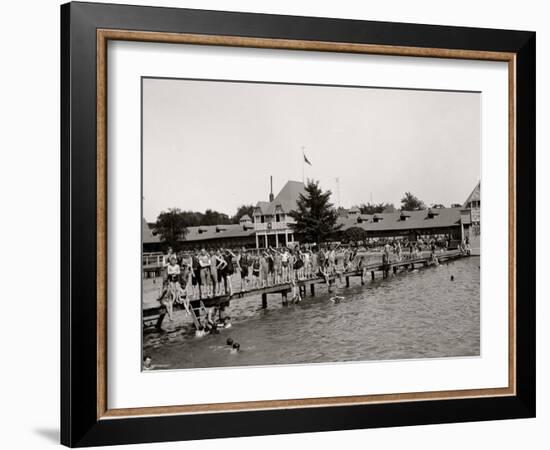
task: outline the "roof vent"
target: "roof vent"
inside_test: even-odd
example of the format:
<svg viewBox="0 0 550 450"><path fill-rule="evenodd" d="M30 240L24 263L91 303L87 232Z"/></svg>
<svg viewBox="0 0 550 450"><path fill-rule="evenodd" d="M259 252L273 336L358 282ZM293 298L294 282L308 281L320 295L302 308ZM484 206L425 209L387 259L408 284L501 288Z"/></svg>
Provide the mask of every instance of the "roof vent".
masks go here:
<svg viewBox="0 0 550 450"><path fill-rule="evenodd" d="M439 215L439 213L434 210L430 208L428 211L428 218L433 219L434 217Z"/></svg>

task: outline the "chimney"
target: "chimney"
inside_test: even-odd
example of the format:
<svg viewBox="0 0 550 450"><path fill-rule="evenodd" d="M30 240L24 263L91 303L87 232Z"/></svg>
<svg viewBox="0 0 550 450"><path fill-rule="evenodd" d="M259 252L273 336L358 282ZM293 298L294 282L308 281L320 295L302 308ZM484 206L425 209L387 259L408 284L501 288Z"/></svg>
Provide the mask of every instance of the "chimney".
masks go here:
<svg viewBox="0 0 550 450"><path fill-rule="evenodd" d="M269 200L271 203L274 199L273 190L273 180L271 175L270 177L270 189Z"/></svg>

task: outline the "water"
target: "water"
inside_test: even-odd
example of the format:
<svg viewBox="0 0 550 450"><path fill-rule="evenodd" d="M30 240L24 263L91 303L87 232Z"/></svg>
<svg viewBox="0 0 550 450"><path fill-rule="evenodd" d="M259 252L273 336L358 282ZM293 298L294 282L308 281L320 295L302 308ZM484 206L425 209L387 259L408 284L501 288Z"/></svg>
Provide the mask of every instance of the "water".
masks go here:
<svg viewBox="0 0 550 450"><path fill-rule="evenodd" d="M324 285L316 285L316 297L306 297L301 303L283 307L280 295L268 296L268 309L262 310L260 296L233 300L229 312L232 318L232 327L214 335L196 338L189 324L189 320L181 310L177 312L174 322L164 321L165 331L144 334L144 353L152 356L154 364L162 368L171 369L306 363L471 356L480 355L480 290L479 257L470 257L410 272L403 272L386 280L378 279L361 287L358 279L353 279L350 288L336 287L330 295ZM241 344L241 352L233 355L226 343L228 336ZM341 303L332 303L329 298L334 295L345 296Z"/></svg>

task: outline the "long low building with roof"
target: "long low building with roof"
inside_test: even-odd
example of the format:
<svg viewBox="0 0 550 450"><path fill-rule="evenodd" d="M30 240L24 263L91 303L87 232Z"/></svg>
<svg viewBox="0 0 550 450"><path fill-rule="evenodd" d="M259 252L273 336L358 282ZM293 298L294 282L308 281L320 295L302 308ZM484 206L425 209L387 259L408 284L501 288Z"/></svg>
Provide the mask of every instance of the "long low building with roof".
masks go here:
<svg viewBox="0 0 550 450"><path fill-rule="evenodd" d="M435 208L426 210L408 211L399 211L391 213L362 214L356 210L350 210L346 216L339 218L339 222L342 226L342 232L352 228L358 228L365 231L368 238L377 238L402 237L411 240L416 240L420 237L426 236L445 235L455 240L461 240L463 233L463 227L469 225L469 221L463 216L461 208Z"/></svg>
<svg viewBox="0 0 550 450"><path fill-rule="evenodd" d="M293 228L294 221L289 213L297 208L297 201L301 195L306 193L303 182L288 181L275 197L271 188L268 201L258 201L255 207L252 218L247 215L242 216L238 224L226 224L188 227L185 239L181 241L181 248L189 250L197 250L201 248L235 248L239 247L256 248L279 247L292 245L301 238L295 235ZM362 214L359 208L355 207L345 212L338 219L342 233L353 228L364 230L366 239L377 238L405 238L409 240L415 240L421 237L442 235L457 241L472 235L472 224L479 231L480 187L479 183L461 208L434 208L415 211L398 211L373 214ZM142 233L144 251L158 251L162 244L158 237L153 234L144 220Z"/></svg>

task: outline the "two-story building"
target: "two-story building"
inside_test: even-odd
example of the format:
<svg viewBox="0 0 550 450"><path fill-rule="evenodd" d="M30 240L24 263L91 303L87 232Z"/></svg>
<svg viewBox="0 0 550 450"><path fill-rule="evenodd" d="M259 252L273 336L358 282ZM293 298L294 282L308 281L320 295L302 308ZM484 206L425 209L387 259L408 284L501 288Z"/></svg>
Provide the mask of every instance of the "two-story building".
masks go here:
<svg viewBox="0 0 550 450"><path fill-rule="evenodd" d="M269 201L259 201L254 210L253 220L256 244L256 248L261 248L286 246L290 243L294 242L294 234L291 226L295 221L289 216L289 212L296 209L299 196L305 193L305 188L303 182L293 181L288 181L275 198L272 191L270 194Z"/></svg>

